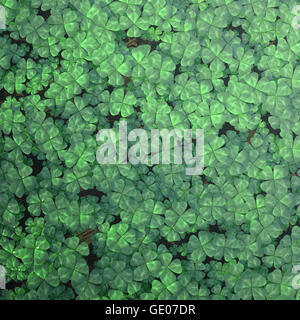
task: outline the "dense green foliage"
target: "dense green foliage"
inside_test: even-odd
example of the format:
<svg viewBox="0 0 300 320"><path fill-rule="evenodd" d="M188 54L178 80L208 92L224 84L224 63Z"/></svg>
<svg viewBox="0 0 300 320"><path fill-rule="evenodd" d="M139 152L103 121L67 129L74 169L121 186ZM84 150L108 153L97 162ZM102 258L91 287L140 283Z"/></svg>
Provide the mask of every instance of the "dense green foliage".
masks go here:
<svg viewBox="0 0 300 320"><path fill-rule="evenodd" d="M0 32L0 265L5 266L7 274L7 290L0 290L0 299L299 299L300 295L292 286L292 267L300 263L300 68L300 29L291 28L295 0L24 0L0 0L6 11L7 29ZM102 128L118 127L118 119L126 119L130 128L205 128L205 168L201 176L189 176L184 173L185 165L99 165L95 157L97 148L96 133ZM79 236L87 230L92 230L89 240Z"/></svg>

